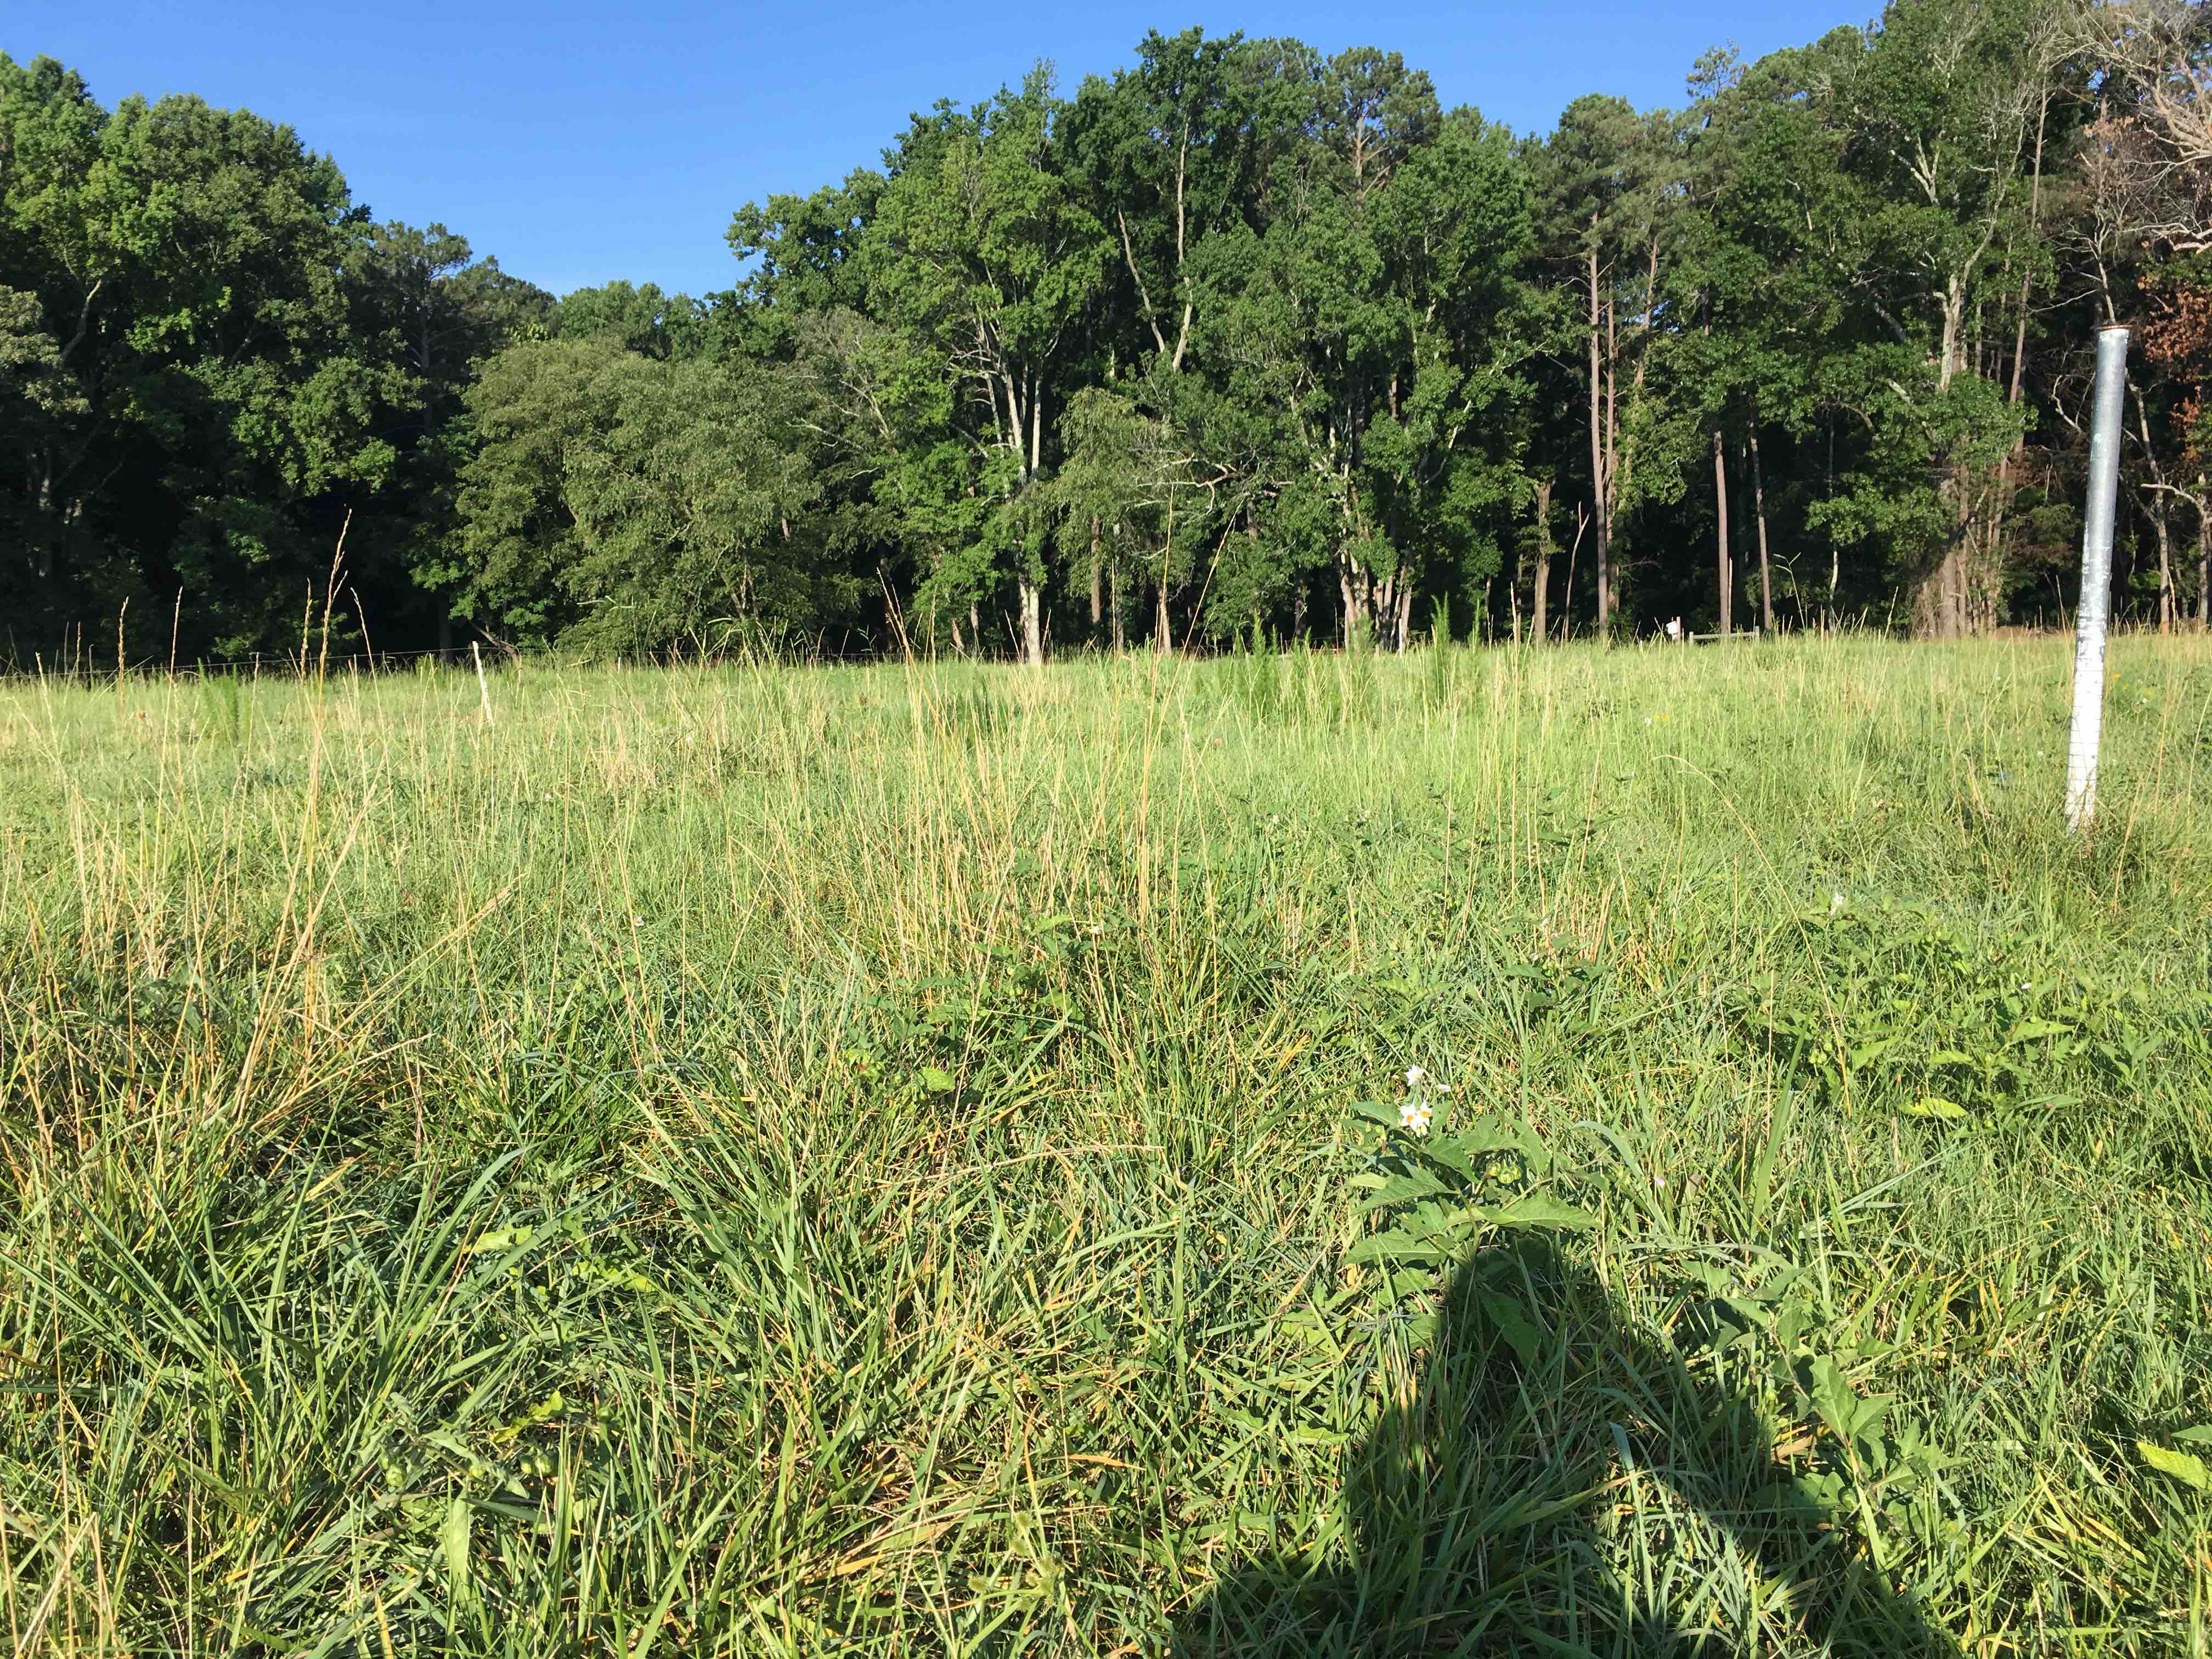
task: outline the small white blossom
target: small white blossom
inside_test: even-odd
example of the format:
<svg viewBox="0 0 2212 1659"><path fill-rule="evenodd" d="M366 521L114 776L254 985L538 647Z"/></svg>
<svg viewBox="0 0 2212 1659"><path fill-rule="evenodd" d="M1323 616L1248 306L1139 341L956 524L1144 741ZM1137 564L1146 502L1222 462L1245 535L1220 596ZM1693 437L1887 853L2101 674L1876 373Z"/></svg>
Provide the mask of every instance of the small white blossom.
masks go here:
<svg viewBox="0 0 2212 1659"><path fill-rule="evenodd" d="M1655 1176L1655 1186L1661 1189L1664 1189L1668 1184L1666 1178L1662 1176Z"/></svg>
<svg viewBox="0 0 2212 1659"><path fill-rule="evenodd" d="M1416 1135L1426 1135L1433 1115L1432 1109L1425 1101L1410 1099L1401 1105L1401 1127Z"/></svg>
<svg viewBox="0 0 2212 1659"><path fill-rule="evenodd" d="M643 927L645 918L641 915L634 915L632 921L633 929L638 929Z"/></svg>
<svg viewBox="0 0 2212 1659"><path fill-rule="evenodd" d="M1406 1083L1408 1089L1418 1089L1427 1081L1425 1072L1418 1066L1409 1066L1406 1073Z"/></svg>
<svg viewBox="0 0 2212 1659"><path fill-rule="evenodd" d="M1844 895L1840 892L1833 892L1831 898L1830 911L1831 915L1841 913L1846 907L1847 902Z"/></svg>

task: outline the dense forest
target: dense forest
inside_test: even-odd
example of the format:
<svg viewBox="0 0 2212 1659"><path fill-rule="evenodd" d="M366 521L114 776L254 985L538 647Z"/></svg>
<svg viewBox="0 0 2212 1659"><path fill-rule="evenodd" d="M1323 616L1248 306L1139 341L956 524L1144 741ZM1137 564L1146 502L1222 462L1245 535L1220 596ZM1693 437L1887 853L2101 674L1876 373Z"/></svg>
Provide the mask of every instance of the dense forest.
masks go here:
<svg viewBox="0 0 2212 1659"><path fill-rule="evenodd" d="M0 62L0 652L14 662L216 660L296 651L309 624L344 650L399 653L483 642L620 656L726 648L988 653L1302 640L1393 648L1434 631L1496 640L1854 624L1945 636L2061 617L2070 606L2094 331L2113 320L2134 329L2115 605L2141 626L2203 625L2211 603L2212 10L2203 0L1896 0L1877 21L1748 63L1717 49L1694 64L1676 111L1584 96L1538 137L1442 106L1428 76L1381 49L1324 56L1292 40L1149 34L1127 67L1065 91L1044 66L979 103L941 100L842 182L735 210L731 289L696 298L622 282L555 299L441 227L380 222L289 127L184 95L103 106L79 75L46 58Z"/></svg>

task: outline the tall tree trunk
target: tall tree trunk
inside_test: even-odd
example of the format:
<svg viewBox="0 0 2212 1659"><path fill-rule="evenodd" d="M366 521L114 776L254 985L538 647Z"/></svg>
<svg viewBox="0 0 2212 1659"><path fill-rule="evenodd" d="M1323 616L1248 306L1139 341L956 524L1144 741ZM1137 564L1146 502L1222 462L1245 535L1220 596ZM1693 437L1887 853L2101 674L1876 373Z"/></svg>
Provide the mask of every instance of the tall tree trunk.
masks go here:
<svg viewBox="0 0 2212 1659"><path fill-rule="evenodd" d="M1403 651L1405 642L1398 631L1400 584L1401 573L1395 572L1387 576L1370 579L1370 607L1375 634L1375 647L1376 650Z"/></svg>
<svg viewBox="0 0 2212 1659"><path fill-rule="evenodd" d="M1563 643L1572 637L1572 599L1579 549L1590 521L1578 508L1576 537L1571 547L1560 603L1560 629Z"/></svg>
<svg viewBox="0 0 2212 1659"><path fill-rule="evenodd" d="M1339 574L1343 610L1343 645L1347 651L1372 647L1376 642L1371 612L1373 578L1357 564L1347 559L1340 561Z"/></svg>
<svg viewBox="0 0 2212 1659"><path fill-rule="evenodd" d="M2166 488L2163 468L2157 456L2145 406L2138 392L2133 398L2137 420L2137 434L2152 487L2140 493L2144 513L2150 519L2158 545L2160 579L2158 605L2160 632L2170 633L2178 619L2178 602L2173 584L2170 527L2172 494Z"/></svg>
<svg viewBox="0 0 2212 1659"><path fill-rule="evenodd" d="M1775 630L1767 521L1764 508L1763 470L1757 433L1758 426L1755 404L1747 441L1753 475L1760 583L1761 629L1770 637Z"/></svg>
<svg viewBox="0 0 2212 1659"><path fill-rule="evenodd" d="M1606 362L1605 458L1606 478L1603 520L1600 523L1595 565L1598 636L1601 641L1610 642L1614 605L1615 573L1611 555L1611 538L1620 491L1618 474L1618 365L1613 302L1609 296L1606 307L1607 342Z"/></svg>
<svg viewBox="0 0 2212 1659"><path fill-rule="evenodd" d="M1044 658L1041 611L1041 585L1024 574L1017 580L1021 619L1023 651L1025 664L1030 667L1042 668Z"/></svg>
<svg viewBox="0 0 2212 1659"><path fill-rule="evenodd" d="M1535 486L1537 521L1536 554L1531 605L1531 636L1534 643L1542 644L1547 641L1549 574L1553 555L1550 525L1551 500L1553 485L1550 478L1540 480Z"/></svg>
<svg viewBox="0 0 2212 1659"><path fill-rule="evenodd" d="M2148 509L2158 545L2160 588L2159 592L2159 631L2162 634L2172 634L2178 620L2178 605L2173 578L2168 498L2163 491L2154 495Z"/></svg>
<svg viewBox="0 0 2212 1659"><path fill-rule="evenodd" d="M1587 255L1586 275L1589 289L1589 385L1593 513L1597 538L1596 558L1598 576L1597 617L1600 636L1607 636L1609 627L1609 547L1612 491L1608 464L1610 450L1610 401L1604 392L1601 345L1601 321L1599 256L1594 242Z"/></svg>
<svg viewBox="0 0 2212 1659"><path fill-rule="evenodd" d="M1172 650L1169 603L1169 588L1173 562L1172 549L1175 524L1175 495L1171 486L1170 491L1157 599L1156 649L1164 653Z"/></svg>
<svg viewBox="0 0 2212 1659"><path fill-rule="evenodd" d="M2212 511L2208 511L2208 498L2201 493L2195 500L2198 520L2197 545L2198 561L2196 621L2200 630L2212 625Z"/></svg>
<svg viewBox="0 0 2212 1659"><path fill-rule="evenodd" d="M1091 539L1090 622L1095 641L1102 620L1103 571L1101 556L1101 526L1098 516L1093 514L1091 523Z"/></svg>
<svg viewBox="0 0 2212 1659"><path fill-rule="evenodd" d="M1118 654L1127 649L1125 621L1121 594L1121 565L1118 554L1110 562L1109 572L1109 599L1113 650Z"/></svg>
<svg viewBox="0 0 2212 1659"><path fill-rule="evenodd" d="M2025 259L2017 297L2014 344L2008 400L2017 405L2022 396L2030 282L2027 264ZM2033 153L2029 210L2030 232L2039 228L2041 170L2051 94L2047 87L2039 99L2037 133ZM2024 436L2015 442L2012 453L2016 455L2024 442Z"/></svg>
<svg viewBox="0 0 2212 1659"><path fill-rule="evenodd" d="M1410 616L1413 595L1413 583L1405 573L1401 573L1395 617L1396 648L1401 653L1407 648L1410 629Z"/></svg>
<svg viewBox="0 0 2212 1659"><path fill-rule="evenodd" d="M1915 599L1915 629L1943 639L1959 638L1966 632L1968 579L1966 544L1972 523L1972 486L1963 463L1954 465L1942 486L1950 501L1953 526L1942 561L1922 582ZM1955 273L1948 278L1942 296L1938 369L1938 391L1947 389L1962 366L1966 330L1964 279Z"/></svg>
<svg viewBox="0 0 2212 1659"><path fill-rule="evenodd" d="M1729 507L1723 440L1717 426L1713 432L1713 458L1717 496L1717 523L1716 565L1718 599L1719 632L1724 636L1733 632L1733 575L1729 545Z"/></svg>
<svg viewBox="0 0 2212 1659"><path fill-rule="evenodd" d="M1956 637L1960 632L1960 592L1962 586L1960 541L1964 532L1955 528L1939 562L1922 577L1913 596L1914 632L1940 640ZM1959 481L1955 475L1944 484L1945 493L1954 497L1954 512L1963 518L1963 508L1955 503Z"/></svg>
<svg viewBox="0 0 2212 1659"><path fill-rule="evenodd" d="M972 601L969 610L969 648L972 652L980 653L981 647L982 633L980 619L980 605Z"/></svg>
<svg viewBox="0 0 2212 1659"><path fill-rule="evenodd" d="M2025 447L2025 428L1997 465L1995 498L1990 505L1986 538L1994 562L2002 567L2008 535L2007 520L2013 502L2012 478L2014 465ZM2023 396L2027 325L2032 275L2025 259L2015 301L2015 325L2008 402L2016 408ZM2032 173L2029 212L2031 234L2039 228L2041 169L2051 94L2047 86L2040 97Z"/></svg>

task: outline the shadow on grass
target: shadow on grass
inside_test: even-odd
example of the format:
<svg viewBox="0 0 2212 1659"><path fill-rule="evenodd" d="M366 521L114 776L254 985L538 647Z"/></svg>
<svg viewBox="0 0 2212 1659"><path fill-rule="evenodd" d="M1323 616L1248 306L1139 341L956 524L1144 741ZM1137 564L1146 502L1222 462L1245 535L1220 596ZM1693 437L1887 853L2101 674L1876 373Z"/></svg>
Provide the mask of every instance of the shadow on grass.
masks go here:
<svg viewBox="0 0 2212 1659"><path fill-rule="evenodd" d="M1748 1398L1693 1371L1669 1343L1624 1321L1602 1285L1545 1242L1492 1251L1455 1276L1419 1386L1408 1401L1387 1410L1350 1462L1346 1480L1354 1565L1346 1571L1317 1571L1297 1558L1252 1561L1228 1575L1176 1624L1170 1652L1180 1656L1315 1656L1784 1654L1956 1656L1957 1645L1887 1585L1848 1533L1838 1535L1795 1486Z"/></svg>

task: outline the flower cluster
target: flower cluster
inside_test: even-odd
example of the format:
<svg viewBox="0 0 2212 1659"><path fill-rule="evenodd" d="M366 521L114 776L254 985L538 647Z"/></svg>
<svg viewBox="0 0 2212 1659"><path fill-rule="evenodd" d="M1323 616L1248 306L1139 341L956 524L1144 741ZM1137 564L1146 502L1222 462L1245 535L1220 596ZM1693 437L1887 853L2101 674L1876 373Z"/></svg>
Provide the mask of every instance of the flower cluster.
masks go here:
<svg viewBox="0 0 2212 1659"><path fill-rule="evenodd" d="M1410 1133L1425 1136L1429 1131L1435 1115L1434 1097L1449 1096L1449 1086L1431 1083L1424 1069L1417 1065L1408 1067L1405 1078L1408 1095L1399 1109L1400 1127Z"/></svg>

